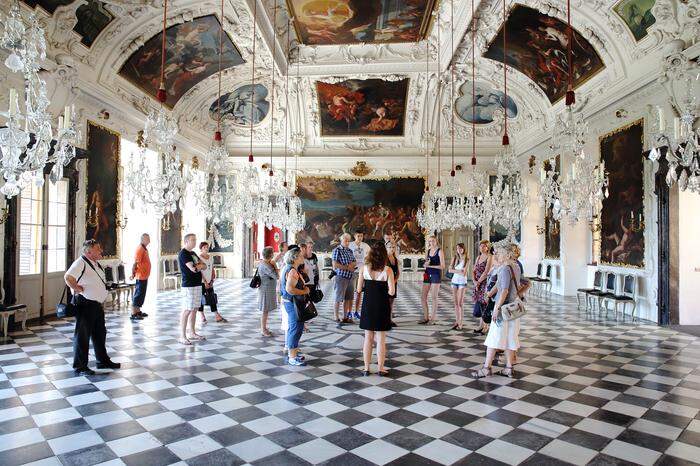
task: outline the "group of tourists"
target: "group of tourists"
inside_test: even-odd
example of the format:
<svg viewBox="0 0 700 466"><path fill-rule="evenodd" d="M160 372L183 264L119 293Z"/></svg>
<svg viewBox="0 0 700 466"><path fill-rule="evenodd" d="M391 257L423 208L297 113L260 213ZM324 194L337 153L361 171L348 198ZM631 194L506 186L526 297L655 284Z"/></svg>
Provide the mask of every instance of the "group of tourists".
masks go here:
<svg viewBox="0 0 700 466"><path fill-rule="evenodd" d="M487 354L482 368L472 373L475 378L492 375L492 365L501 351L505 353L505 366L501 373L512 378L519 342L519 320L502 320L501 306L523 297L529 286L519 259L520 251L516 243L502 242L493 246L486 240L479 242L479 253L469 274L468 254L463 243L457 244L449 267L436 237L429 236L427 243L421 300L423 317L417 324L434 326L438 321L438 297L444 271L451 274L450 282L454 303L455 321L449 330L463 330L464 302L469 275L473 284L473 315L479 322L473 333L486 335ZM334 317L339 327L359 321L359 328L364 330L363 359L363 375L369 375L375 345L377 354L377 375L388 375L386 364L386 333L397 325L394 320L394 304L397 294L400 271L398 249L391 236L367 245L362 231L356 231L353 238L346 232L339 237L339 244L332 252L332 273L334 296ZM295 297L309 297L313 294L320 300L318 258L313 250L313 241L298 245L281 244L277 256L271 247L264 248L255 273L259 293L260 331L263 337L274 337L268 325L270 312L280 308L286 362L293 366L306 366L306 359L299 349L300 339L307 326L299 317ZM101 247L94 239L83 243L82 254L65 273L65 282L72 289L76 319L73 368L78 376L95 373L87 367L88 345L92 339L99 368L119 368L120 364L111 361L105 350L106 331L102 304L110 294L100 265ZM196 253L196 235L186 234L178 258L181 274L181 310L178 342L186 346L207 339L196 331L197 314L201 313L202 323L207 322L203 307L209 307L217 322L227 322L219 312L214 287L216 272L207 242L201 242ZM136 280L130 319L136 322L148 316L142 310L151 267L148 251L150 236L144 233L137 249L131 278Z"/></svg>

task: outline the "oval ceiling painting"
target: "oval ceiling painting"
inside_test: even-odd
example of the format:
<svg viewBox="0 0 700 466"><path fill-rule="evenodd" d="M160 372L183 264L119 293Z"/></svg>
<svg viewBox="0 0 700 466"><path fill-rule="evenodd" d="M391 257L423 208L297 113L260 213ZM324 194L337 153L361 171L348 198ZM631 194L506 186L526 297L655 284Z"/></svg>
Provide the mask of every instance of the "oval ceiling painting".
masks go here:
<svg viewBox="0 0 700 466"><path fill-rule="evenodd" d="M270 103L267 99L269 92L267 88L261 84L255 84L255 92L253 93L253 84L246 84L229 93L221 95L221 112L222 120L228 120L239 126L249 126L251 122L255 125L260 123L268 114L270 107ZM210 105L210 117L216 121L218 112L218 98Z"/></svg>
<svg viewBox="0 0 700 466"><path fill-rule="evenodd" d="M518 113L518 108L514 100L509 95L505 105L506 98L503 92L494 88L490 85L482 82L476 82L476 88L475 101L473 101L472 94L472 85L469 80L460 87L461 96L455 101L455 110L460 118L467 123L486 124L490 123L494 121L494 112L499 109L505 107L509 118L515 118Z"/></svg>

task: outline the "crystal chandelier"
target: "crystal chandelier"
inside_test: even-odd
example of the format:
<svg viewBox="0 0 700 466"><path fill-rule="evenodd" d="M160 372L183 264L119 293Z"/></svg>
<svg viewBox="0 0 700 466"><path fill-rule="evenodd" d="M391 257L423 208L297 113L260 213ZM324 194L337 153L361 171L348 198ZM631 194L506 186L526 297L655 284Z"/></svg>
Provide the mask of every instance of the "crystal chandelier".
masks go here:
<svg viewBox="0 0 700 466"><path fill-rule="evenodd" d="M669 187L677 182L680 189L684 191L688 190L700 194L700 128L694 129L694 123L700 116L700 104L698 100L698 82L700 78L700 62L691 60L683 51L684 45L683 40L676 40L671 43L672 50L663 63L663 70L659 80L666 91L672 105L680 116L679 120L674 124L673 128L667 128L663 116L661 109L657 109L657 131L652 134L652 148L649 158L653 161L657 161L661 156L661 147L667 146L665 157L669 165L666 180Z"/></svg>
<svg viewBox="0 0 700 466"><path fill-rule="evenodd" d="M495 160L496 170L496 181L490 193L490 201L492 221L507 229L507 239L515 242L515 236L523 216L527 215L528 205L528 193L521 176L517 157L510 143L508 134L507 115L504 104L503 114L504 130L502 141L502 150ZM503 2L503 59L504 81L504 103L508 100L507 73L507 29L506 2Z"/></svg>
<svg viewBox="0 0 700 466"><path fill-rule="evenodd" d="M573 85L573 70L571 13L570 0L567 0L568 44L568 88L566 94L564 112L557 117L553 130L550 148L551 152L550 165L552 169L548 171L542 170L540 174L539 198L545 208L551 207L553 216L557 221L566 216L572 225L582 219L592 221L602 207L602 199L607 196L608 179L603 162L599 165L592 155L586 153L584 149L585 140L588 133L588 126L582 115L573 110L576 100ZM571 159L571 171L565 174L557 174L554 167L557 155Z"/></svg>
<svg viewBox="0 0 700 466"><path fill-rule="evenodd" d="M9 15L3 18L3 32L0 38L0 47L7 49L10 53L4 63L12 72L21 73L24 79L24 111L20 111L17 91L10 88L8 112L0 112L6 120L4 128L0 128L0 170L5 183L0 189L1 193L8 197L12 197L18 194L22 188L32 182L41 187L44 177L44 168L49 162L54 164L49 178L53 182L62 177L63 169L75 156L75 145L80 136L74 124L75 120L72 109L66 106L65 120L61 117L58 127L58 140L54 152L50 153L53 133L45 82L39 76L40 64L45 58L46 43L44 33L33 12L29 14L26 23L22 17L19 2L15 1L10 8Z"/></svg>
<svg viewBox="0 0 700 466"><path fill-rule="evenodd" d="M233 187L227 175L226 177L228 155L222 135L221 128L222 65L223 45L223 26L219 30L218 84L217 115L217 127L210 147L205 157L205 163L202 171L197 176L197 180L195 184L195 201L203 215L214 224L226 221L231 221L235 218L233 207ZM224 11L224 4L222 0L220 14L223 25Z"/></svg>
<svg viewBox="0 0 700 466"><path fill-rule="evenodd" d="M147 156L146 152L147 148L143 134L141 131L136 141L138 148L137 156L132 156L126 171L125 182L126 190L129 194L131 207L133 209L137 200L145 211L147 206L151 206L160 218L169 212L175 213L187 187L193 181L193 173L183 165L178 152L174 146L168 152L159 152L157 165L154 171L146 162Z"/></svg>
<svg viewBox="0 0 700 466"><path fill-rule="evenodd" d="M145 122L144 135L147 145L152 143L158 147L159 152L165 153L169 151L172 146L178 130L177 124L170 114L165 110L165 103L167 100L167 95L164 76L166 53L166 36L167 14L168 1L164 0L162 34L161 59L161 65L160 84L157 93L157 99L160 104L157 109L152 109L149 113Z"/></svg>
<svg viewBox="0 0 700 466"><path fill-rule="evenodd" d="M248 162L245 166L239 173L237 179L237 187L234 204L234 211L236 215L247 227L251 227L258 219L263 206L260 183L260 176L254 162L253 149L254 119L252 115L250 117L250 142ZM257 26L257 2L254 2L253 29L253 36L251 65L252 69L251 78L251 109L254 105L255 99L255 61Z"/></svg>
<svg viewBox="0 0 700 466"><path fill-rule="evenodd" d="M504 144L501 152L496 160L496 180L491 192L491 203L492 221L507 229L507 238L515 242L515 236L523 217L528 213L528 195L527 188L521 176L517 158L510 144Z"/></svg>

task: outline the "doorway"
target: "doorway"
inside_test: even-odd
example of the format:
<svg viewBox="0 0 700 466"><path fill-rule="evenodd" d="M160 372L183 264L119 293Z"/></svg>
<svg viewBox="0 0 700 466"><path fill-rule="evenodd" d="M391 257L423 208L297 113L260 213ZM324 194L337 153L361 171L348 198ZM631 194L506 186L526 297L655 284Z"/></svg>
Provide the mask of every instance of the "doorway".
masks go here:
<svg viewBox="0 0 700 466"><path fill-rule="evenodd" d="M17 301L27 305L30 319L44 316L54 311L65 285L63 277L68 265L69 245L69 180L64 178L52 184L46 176L43 186L30 185L24 188L18 196L16 231L17 245L16 252L16 295Z"/></svg>

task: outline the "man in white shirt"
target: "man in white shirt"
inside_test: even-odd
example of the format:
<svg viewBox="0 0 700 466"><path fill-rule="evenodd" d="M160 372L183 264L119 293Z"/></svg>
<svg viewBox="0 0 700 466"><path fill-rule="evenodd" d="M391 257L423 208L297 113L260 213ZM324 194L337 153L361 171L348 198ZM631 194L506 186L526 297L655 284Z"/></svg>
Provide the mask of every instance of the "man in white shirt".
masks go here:
<svg viewBox="0 0 700 466"><path fill-rule="evenodd" d="M106 339L106 331L103 304L109 294L106 285L104 271L98 261L102 256L102 248L96 240L90 239L83 243L81 257L74 261L64 275L64 279L68 287L72 290L73 296L72 302L75 307L75 327L73 341L74 360L73 365L75 376L95 375L94 371L88 368L89 343L92 338L98 369L120 369L120 363L112 362L106 351L105 345Z"/></svg>
<svg viewBox="0 0 700 466"><path fill-rule="evenodd" d="M354 237L355 239L349 246L355 258L356 268L353 277L353 283L356 284L359 277L359 268L364 265L366 256L370 253L370 246L363 241L364 237L364 233L360 230L356 230ZM360 318L360 314L362 298L362 291L358 289L356 291L354 318L358 319Z"/></svg>

